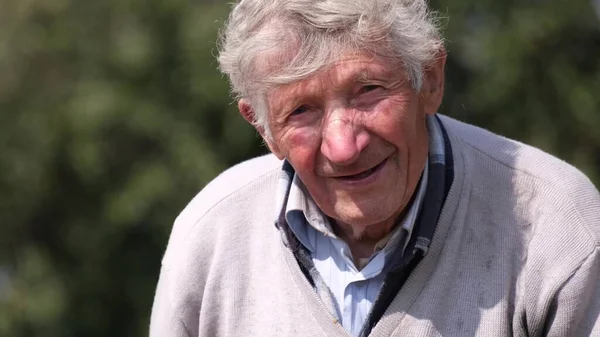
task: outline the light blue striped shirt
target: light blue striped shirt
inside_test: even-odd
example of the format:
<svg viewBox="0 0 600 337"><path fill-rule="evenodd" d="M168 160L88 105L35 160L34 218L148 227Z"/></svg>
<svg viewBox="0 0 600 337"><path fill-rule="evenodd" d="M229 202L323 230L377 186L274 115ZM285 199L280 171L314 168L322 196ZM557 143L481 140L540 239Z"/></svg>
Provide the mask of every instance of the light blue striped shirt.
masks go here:
<svg viewBox="0 0 600 337"><path fill-rule="evenodd" d="M292 231L298 239L308 250L315 266L321 277L316 284L317 291L325 304L346 330L356 337L358 336L376 298L385 278L385 266L390 263L388 258L401 243L404 250L408 242L425 194L428 174L428 163L426 163L416 196L405 216L392 232L378 243L372 256L366 261L358 262L364 267L359 270L353 261L352 255L349 248L345 242L335 235L327 217L320 210L297 175L294 176L290 189L286 209L286 219Z"/></svg>

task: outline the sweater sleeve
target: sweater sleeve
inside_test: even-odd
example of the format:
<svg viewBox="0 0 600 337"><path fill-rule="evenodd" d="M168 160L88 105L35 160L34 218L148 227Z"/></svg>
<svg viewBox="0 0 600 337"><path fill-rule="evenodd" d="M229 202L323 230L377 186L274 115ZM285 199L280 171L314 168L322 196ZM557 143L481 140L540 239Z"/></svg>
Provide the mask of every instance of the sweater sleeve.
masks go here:
<svg viewBox="0 0 600 337"><path fill-rule="evenodd" d="M546 324L544 336L600 336L600 255L598 246L584 262L563 285L556 294L552 302Z"/></svg>
<svg viewBox="0 0 600 337"><path fill-rule="evenodd" d="M157 287L153 304L150 325L149 337L191 337L184 324L179 313L173 306L169 294L169 283L168 272L164 266L163 266Z"/></svg>

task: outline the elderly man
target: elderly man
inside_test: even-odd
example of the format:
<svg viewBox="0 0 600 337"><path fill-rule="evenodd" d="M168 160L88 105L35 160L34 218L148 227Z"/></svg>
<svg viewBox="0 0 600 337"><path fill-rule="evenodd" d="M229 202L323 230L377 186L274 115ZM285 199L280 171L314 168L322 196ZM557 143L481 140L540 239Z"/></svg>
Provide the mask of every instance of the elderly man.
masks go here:
<svg viewBox="0 0 600 337"><path fill-rule="evenodd" d="M600 336L600 195L586 177L572 167L536 149L437 114L443 96L445 53L436 23L424 0L243 0L234 7L224 31L219 58L220 67L229 78L242 116L256 127L273 154L247 161L226 171L204 188L177 218L163 262L151 320L151 336L273 336Z"/></svg>

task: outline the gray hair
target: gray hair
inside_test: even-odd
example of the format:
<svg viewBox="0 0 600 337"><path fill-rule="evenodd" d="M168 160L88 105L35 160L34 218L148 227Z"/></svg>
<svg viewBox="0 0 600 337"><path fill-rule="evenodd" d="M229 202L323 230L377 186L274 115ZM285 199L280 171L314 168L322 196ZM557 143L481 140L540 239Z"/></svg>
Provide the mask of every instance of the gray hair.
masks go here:
<svg viewBox="0 0 600 337"><path fill-rule="evenodd" d="M434 60L443 47L443 41L439 32L439 20L436 14L428 10L426 0L240 0L233 8L220 38L218 60L221 71L229 77L233 93L237 99L246 98L255 111L255 125L263 127L268 135L266 95L272 88L304 79L335 61L344 53L360 51L391 58L401 62L414 89L419 92L423 82L423 68Z"/></svg>

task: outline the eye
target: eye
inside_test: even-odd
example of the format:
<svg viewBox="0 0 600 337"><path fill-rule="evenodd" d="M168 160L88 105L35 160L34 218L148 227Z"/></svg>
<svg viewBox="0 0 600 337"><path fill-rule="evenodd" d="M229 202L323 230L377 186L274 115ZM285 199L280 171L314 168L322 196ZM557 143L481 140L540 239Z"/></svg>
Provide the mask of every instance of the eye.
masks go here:
<svg viewBox="0 0 600 337"><path fill-rule="evenodd" d="M299 107L292 111L291 116L299 115L309 110L308 109L306 106L303 105Z"/></svg>
<svg viewBox="0 0 600 337"><path fill-rule="evenodd" d="M361 94L373 91L382 87L378 85L365 85L361 87L358 93L359 94Z"/></svg>

